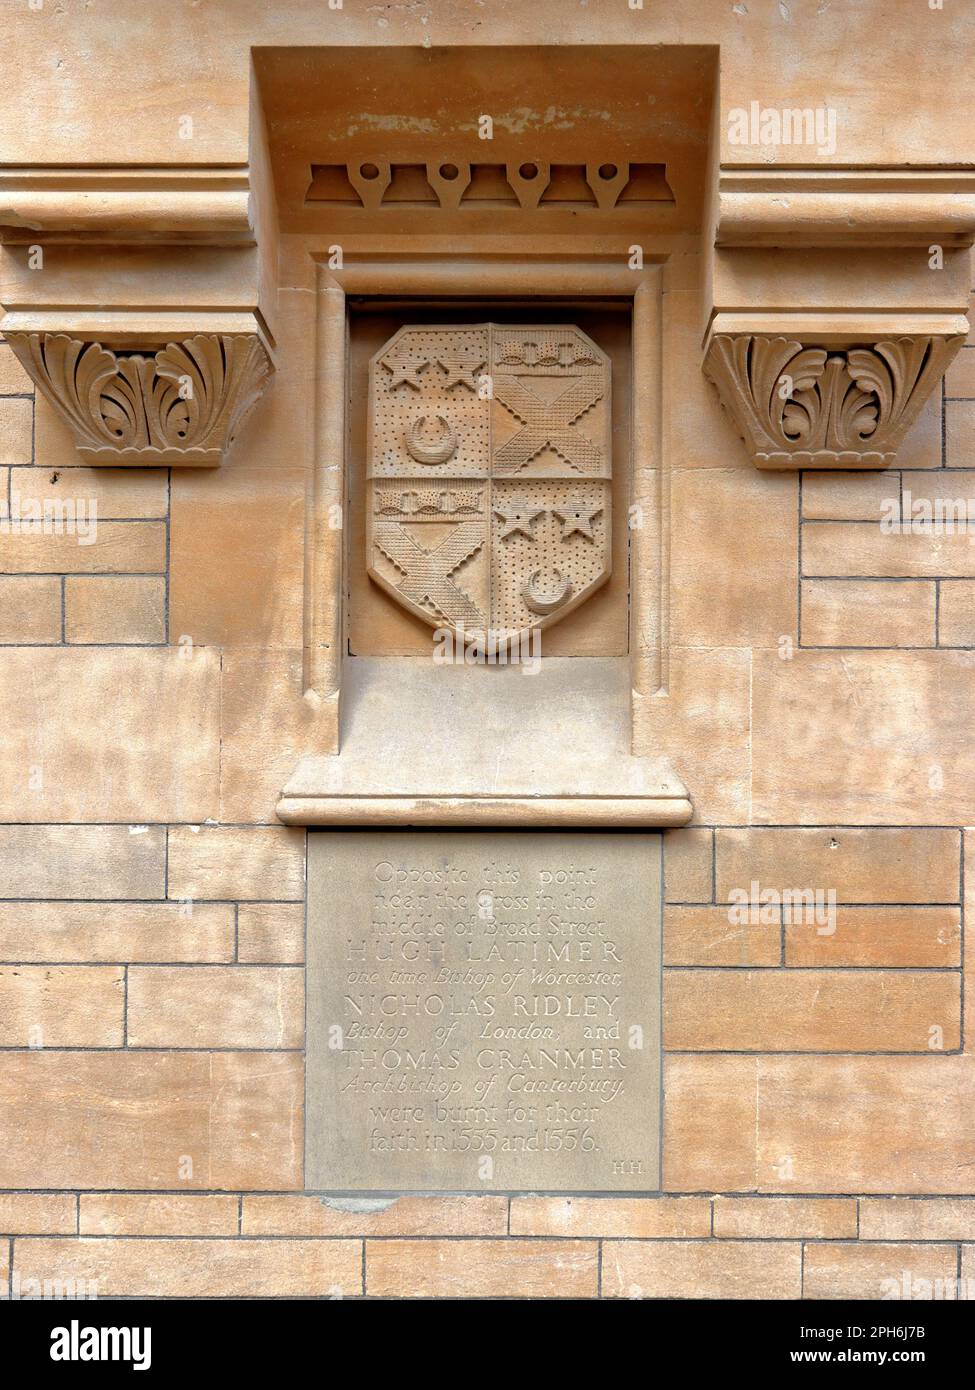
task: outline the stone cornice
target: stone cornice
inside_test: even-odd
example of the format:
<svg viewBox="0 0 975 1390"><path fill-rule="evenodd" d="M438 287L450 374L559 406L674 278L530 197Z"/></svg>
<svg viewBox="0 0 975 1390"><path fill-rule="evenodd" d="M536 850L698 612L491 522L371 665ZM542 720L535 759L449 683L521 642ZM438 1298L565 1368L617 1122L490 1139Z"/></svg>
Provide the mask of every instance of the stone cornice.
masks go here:
<svg viewBox="0 0 975 1390"><path fill-rule="evenodd" d="M720 171L715 242L719 247L923 246L936 243L944 247L970 246L975 238L975 170L952 168L844 168L725 167Z"/></svg>

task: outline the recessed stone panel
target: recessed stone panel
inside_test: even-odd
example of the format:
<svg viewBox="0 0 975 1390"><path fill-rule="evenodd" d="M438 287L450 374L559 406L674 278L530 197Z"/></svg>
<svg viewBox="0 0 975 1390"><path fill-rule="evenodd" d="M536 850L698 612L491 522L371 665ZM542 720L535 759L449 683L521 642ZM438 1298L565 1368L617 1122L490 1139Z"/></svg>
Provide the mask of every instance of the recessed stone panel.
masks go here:
<svg viewBox="0 0 975 1390"><path fill-rule="evenodd" d="M659 1182L660 836L648 834L348 831L309 835L308 902L306 1188L327 1191L626 1191L655 1189Z"/></svg>

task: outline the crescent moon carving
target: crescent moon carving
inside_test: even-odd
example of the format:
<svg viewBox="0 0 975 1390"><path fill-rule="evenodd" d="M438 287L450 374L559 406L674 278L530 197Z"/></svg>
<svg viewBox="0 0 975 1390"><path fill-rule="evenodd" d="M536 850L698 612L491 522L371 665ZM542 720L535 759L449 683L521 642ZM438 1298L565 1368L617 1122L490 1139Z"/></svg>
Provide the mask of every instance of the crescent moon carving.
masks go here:
<svg viewBox="0 0 975 1390"><path fill-rule="evenodd" d="M557 569L552 572L561 583L561 590L554 596L537 593L536 586L541 577L541 571L537 570L530 575L522 590L522 597L527 607L533 612L540 615L549 614L564 604L572 594L572 582Z"/></svg>
<svg viewBox="0 0 975 1390"><path fill-rule="evenodd" d="M427 417L421 416L414 420L405 436L406 449L412 458L421 464L434 465L446 462L455 452L458 442L457 434L444 417L438 414L435 418L439 425L439 437L435 443L431 444L424 443L420 437L420 432L426 423Z"/></svg>

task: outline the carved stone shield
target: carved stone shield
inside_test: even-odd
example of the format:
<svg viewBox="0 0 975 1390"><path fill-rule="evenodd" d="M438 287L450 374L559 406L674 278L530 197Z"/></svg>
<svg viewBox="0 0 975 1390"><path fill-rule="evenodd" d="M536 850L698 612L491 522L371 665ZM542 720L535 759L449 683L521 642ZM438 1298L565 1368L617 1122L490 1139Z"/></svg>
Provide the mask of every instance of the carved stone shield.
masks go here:
<svg viewBox="0 0 975 1390"><path fill-rule="evenodd" d="M577 326L515 326L490 324L402 327L370 361L367 490L368 573L401 604L435 628L446 628L491 647L561 619L591 595L609 576L611 551L611 467L610 364L604 353Z"/></svg>

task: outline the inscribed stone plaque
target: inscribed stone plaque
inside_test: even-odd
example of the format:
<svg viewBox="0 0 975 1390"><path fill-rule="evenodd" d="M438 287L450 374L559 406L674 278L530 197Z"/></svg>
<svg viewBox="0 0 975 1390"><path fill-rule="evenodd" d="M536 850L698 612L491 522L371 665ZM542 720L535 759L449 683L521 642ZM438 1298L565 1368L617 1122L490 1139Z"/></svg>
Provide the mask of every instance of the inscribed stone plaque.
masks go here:
<svg viewBox="0 0 975 1390"><path fill-rule="evenodd" d="M645 1190L658 1186L660 1067L660 836L650 834L353 831L310 834L307 993L306 1186L314 1191Z"/></svg>

